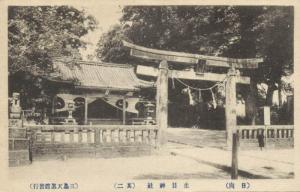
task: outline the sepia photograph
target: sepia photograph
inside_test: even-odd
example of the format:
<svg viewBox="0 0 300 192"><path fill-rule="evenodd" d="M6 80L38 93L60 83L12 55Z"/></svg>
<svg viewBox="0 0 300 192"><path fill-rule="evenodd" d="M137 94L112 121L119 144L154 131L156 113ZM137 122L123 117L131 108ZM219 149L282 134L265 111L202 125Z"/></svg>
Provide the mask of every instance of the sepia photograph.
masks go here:
<svg viewBox="0 0 300 192"><path fill-rule="evenodd" d="M72 3L68 1L63 4L6 5L7 17L7 57L1 60L7 61L6 76L7 98L1 98L5 103L7 130L7 168L9 177L14 183L13 188L19 189L17 183L23 186L23 191L129 191L201 191L196 181L222 181L223 191L243 190L247 191L256 189L254 182L264 181L269 182L281 180L295 182L297 169L294 118L294 91L295 85L294 54L295 6L291 5L171 5L142 5L114 3L106 4ZM270 191L282 189L270 187ZM92 184L87 190L88 182Z"/></svg>

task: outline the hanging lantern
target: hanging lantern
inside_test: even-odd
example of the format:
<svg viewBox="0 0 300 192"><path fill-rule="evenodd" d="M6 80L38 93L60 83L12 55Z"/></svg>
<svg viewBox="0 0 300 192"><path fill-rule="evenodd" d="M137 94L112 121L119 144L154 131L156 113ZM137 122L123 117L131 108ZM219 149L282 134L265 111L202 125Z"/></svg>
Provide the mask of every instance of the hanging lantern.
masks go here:
<svg viewBox="0 0 300 192"><path fill-rule="evenodd" d="M84 106L85 100L83 97L77 97L73 100L74 102L75 107L80 107Z"/></svg>
<svg viewBox="0 0 300 192"><path fill-rule="evenodd" d="M115 105L120 108L123 108L123 99L118 99L120 100L117 100ZM125 104L125 108L129 107L128 106L128 102L126 100Z"/></svg>

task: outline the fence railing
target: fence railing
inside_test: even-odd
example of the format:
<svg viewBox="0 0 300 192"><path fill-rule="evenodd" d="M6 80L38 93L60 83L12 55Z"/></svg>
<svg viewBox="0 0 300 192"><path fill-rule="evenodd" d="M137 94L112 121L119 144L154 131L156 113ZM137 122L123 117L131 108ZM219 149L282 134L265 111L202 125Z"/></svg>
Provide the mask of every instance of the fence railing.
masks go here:
<svg viewBox="0 0 300 192"><path fill-rule="evenodd" d="M30 126L26 126L27 132L31 139L32 145L43 144L70 144L74 145L79 144L95 144L95 146L102 145L131 145L146 144L156 146L158 138L158 127L155 125L95 125L32 125Z"/></svg>
<svg viewBox="0 0 300 192"><path fill-rule="evenodd" d="M254 125L256 126L249 125L246 126L237 126L237 129L241 139L257 139L258 135L264 135L265 138L284 139L285 137L286 139L295 137L294 136L294 125Z"/></svg>

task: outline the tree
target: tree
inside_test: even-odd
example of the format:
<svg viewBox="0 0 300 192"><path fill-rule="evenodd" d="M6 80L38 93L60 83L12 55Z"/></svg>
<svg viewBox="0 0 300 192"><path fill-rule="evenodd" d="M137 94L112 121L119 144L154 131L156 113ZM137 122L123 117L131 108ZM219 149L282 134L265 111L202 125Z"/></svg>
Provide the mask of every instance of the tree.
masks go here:
<svg viewBox="0 0 300 192"><path fill-rule="evenodd" d="M59 90L54 86L50 86L39 76L47 76L54 70L52 60L56 57L65 57L81 58L79 48L84 47L85 43L79 38L95 28L97 23L93 17L72 7L66 6L10 6L8 9L8 59L9 81L9 95L13 92L19 92L21 96L21 105L24 110L32 107L37 103L41 103L44 107L49 105L49 99Z"/></svg>
<svg viewBox="0 0 300 192"><path fill-rule="evenodd" d="M92 16L88 15L83 11L80 11L75 8L68 6L10 6L8 10L8 59L9 73L13 74L20 71L23 72L28 72L32 74L47 74L52 68L52 61L53 57L68 56L80 58L79 48L85 46L85 43L79 38L96 28L96 21Z"/></svg>
<svg viewBox="0 0 300 192"><path fill-rule="evenodd" d="M266 102L267 106L272 104L273 92L278 89L280 98L281 93L282 81L282 77L293 73L293 69L294 65L293 60L293 50L294 13L293 7L265 7L264 13L258 17L255 30L258 31L259 34L256 41L258 49L259 54L265 58L264 66L261 69L263 80L268 86Z"/></svg>
<svg viewBox="0 0 300 192"><path fill-rule="evenodd" d="M98 57L106 61L111 61L123 54L123 59L128 60L127 58L125 59L126 49L123 50L121 40L124 39L142 46L153 48L202 54L217 55L221 53L224 48L236 40L235 34L238 27L236 20L236 15L232 13L233 9L230 7L204 7L200 6L196 7L188 6L151 6L147 7L141 6L128 6L123 9L123 15L119 26L113 28L107 33L100 38L96 52Z"/></svg>
<svg viewBox="0 0 300 192"><path fill-rule="evenodd" d="M130 61L129 55L123 47L120 41L124 39L136 44L152 48L194 53L210 55L216 55L237 58L243 58L264 57L264 64L252 74L248 71L242 72L252 76L251 86L254 93L253 97L257 97L256 84L263 82L269 85L267 97L265 104L271 105L272 101L273 91L280 87L282 76L293 71L293 16L293 7L235 6L134 6L128 6L123 8L123 15L120 21L120 25L102 36L98 44L97 57L111 62L115 58L119 58L117 62ZM255 104L255 100L251 101Z"/></svg>
<svg viewBox="0 0 300 192"><path fill-rule="evenodd" d="M257 16L261 14L263 10L263 7L257 7L245 6L243 7L234 7L233 11L238 19L236 20L239 24L237 32L237 36L239 40L227 46L223 53L225 57L226 56L236 58L255 58L258 54L256 46L256 39L258 34L257 31L253 30L256 24L256 20ZM250 93L246 97L246 116L251 124L255 124L256 120L256 116L257 110L256 111L258 92L257 88L257 84L261 76L262 75L257 75L261 71L256 69L251 69L250 71L246 71L251 78L250 83Z"/></svg>
<svg viewBox="0 0 300 192"><path fill-rule="evenodd" d="M97 44L96 55L97 57L103 59L101 60L118 63L123 63L130 62L131 58L127 56L129 56L128 48L127 50L122 44L122 40L128 39L124 36L124 31L121 25L115 25L106 33L101 36L100 39Z"/></svg>

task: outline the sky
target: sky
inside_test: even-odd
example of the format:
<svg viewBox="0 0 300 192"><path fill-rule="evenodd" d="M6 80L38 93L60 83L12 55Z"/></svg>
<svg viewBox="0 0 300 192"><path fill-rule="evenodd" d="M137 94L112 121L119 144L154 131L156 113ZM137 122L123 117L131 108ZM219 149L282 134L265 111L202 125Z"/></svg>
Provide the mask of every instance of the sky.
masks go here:
<svg viewBox="0 0 300 192"><path fill-rule="evenodd" d="M91 31L86 35L82 37L83 40L89 44L87 44L87 48L86 50L82 49L81 50L82 55L84 60L88 58L85 57L90 54L94 54L95 48L96 50L96 45L101 35L102 34L106 32L110 29L110 27L118 23L122 13L122 8L120 5L114 4L94 4L93 6L89 5L90 6L75 6L76 8L80 10L84 9L86 13L94 16L98 22L98 28L93 31Z"/></svg>

